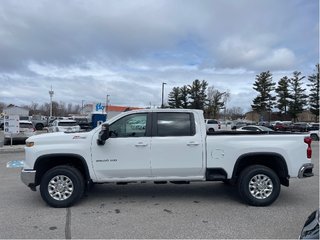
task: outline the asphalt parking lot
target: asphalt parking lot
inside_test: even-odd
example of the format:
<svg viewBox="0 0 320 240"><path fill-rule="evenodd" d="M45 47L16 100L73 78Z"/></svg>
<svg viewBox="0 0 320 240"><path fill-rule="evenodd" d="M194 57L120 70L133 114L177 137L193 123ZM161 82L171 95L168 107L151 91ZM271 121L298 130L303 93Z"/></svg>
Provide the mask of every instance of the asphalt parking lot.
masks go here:
<svg viewBox="0 0 320 240"><path fill-rule="evenodd" d="M188 185L176 185L172 184L158 185L148 183L142 184L117 185L111 184L97 185L89 192L89 196L85 197L76 205L70 208L56 209L48 207L42 200L38 191L32 193L20 180L19 169L6 169L6 161L23 159L24 155L21 150L9 152L0 152L0 164L1 186L0 203L1 207L0 224L0 238L30 238L34 239L41 238L81 238L87 239L96 238L104 239L117 238L185 238L192 239L199 238L276 239L280 238L291 239L297 239L307 216L319 206L319 142L314 142L313 149L314 177L306 179L291 179L289 188L283 186L278 200L272 205L268 207L250 207L241 202L234 187L219 182L197 183L192 183Z"/></svg>

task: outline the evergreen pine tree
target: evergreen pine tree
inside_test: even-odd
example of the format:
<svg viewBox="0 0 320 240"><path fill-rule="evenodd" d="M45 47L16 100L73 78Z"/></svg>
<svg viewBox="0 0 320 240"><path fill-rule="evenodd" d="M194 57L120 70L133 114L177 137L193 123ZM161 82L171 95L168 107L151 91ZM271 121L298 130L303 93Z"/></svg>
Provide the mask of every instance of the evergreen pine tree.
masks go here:
<svg viewBox="0 0 320 240"><path fill-rule="evenodd" d="M295 122L297 119L298 113L302 113L307 103L307 96L305 93L306 89L302 89L302 81L305 77L306 76L301 76L301 72L295 71L292 78L290 78L289 83L290 95L289 100L290 98L289 107L289 112L294 120Z"/></svg>
<svg viewBox="0 0 320 240"><path fill-rule="evenodd" d="M168 99L168 104L170 108L181 108L181 95L180 88L178 87L174 87L170 93L169 92Z"/></svg>
<svg viewBox="0 0 320 240"><path fill-rule="evenodd" d="M278 98L276 107L280 110L281 113L284 113L284 115L288 115L287 114L289 103L289 96L290 98L289 89L289 79L286 75L285 77L281 78L276 89L275 89Z"/></svg>
<svg viewBox="0 0 320 240"><path fill-rule="evenodd" d="M189 91L188 86L184 85L184 86L180 88L180 95L181 107L185 109L189 108Z"/></svg>
<svg viewBox="0 0 320 240"><path fill-rule="evenodd" d="M310 110L313 115L315 115L315 120L318 121L319 121L319 64L317 64L316 67L316 73L313 74L308 77L308 79L310 82L311 83L306 85L310 87L311 87L310 90L309 100Z"/></svg>
<svg viewBox="0 0 320 240"><path fill-rule="evenodd" d="M256 111L261 114L265 114L268 111L272 112L271 111L275 103L275 101L276 97L271 95L271 92L275 90L275 85L276 83L272 81L272 75L269 70L268 72L263 72L258 75L256 75L256 80L254 84L253 85L253 89L255 90L259 93L257 97L253 100L252 109Z"/></svg>
<svg viewBox="0 0 320 240"><path fill-rule="evenodd" d="M208 84L205 80L200 81L197 79L193 81L192 85L189 85L189 92L191 101L190 103L190 107L194 109L201 109L203 110L205 106L207 95L206 96L206 91Z"/></svg>

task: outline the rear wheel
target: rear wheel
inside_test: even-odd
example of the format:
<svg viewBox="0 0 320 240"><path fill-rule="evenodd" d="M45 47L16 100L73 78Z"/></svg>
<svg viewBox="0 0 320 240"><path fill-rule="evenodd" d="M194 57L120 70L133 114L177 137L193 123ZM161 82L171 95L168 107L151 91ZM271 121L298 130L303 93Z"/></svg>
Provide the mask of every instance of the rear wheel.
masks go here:
<svg viewBox="0 0 320 240"><path fill-rule="evenodd" d="M244 169L241 173L238 182L238 190L241 197L244 201L250 205L255 206L266 206L272 204L276 200L279 195L281 187L279 178L275 172L271 169L267 167L260 165L253 165Z"/></svg>
<svg viewBox="0 0 320 240"><path fill-rule="evenodd" d="M41 180L40 186L40 190L41 196L46 203L51 206L60 208L63 207L68 207L72 205L78 201L82 196L84 192L85 186L83 177L79 170L73 167L62 165L64 166L58 166L51 169L44 174Z"/></svg>
<svg viewBox="0 0 320 240"><path fill-rule="evenodd" d="M36 129L37 130L43 130L44 126L43 124L39 123L38 124L37 123L35 127Z"/></svg>

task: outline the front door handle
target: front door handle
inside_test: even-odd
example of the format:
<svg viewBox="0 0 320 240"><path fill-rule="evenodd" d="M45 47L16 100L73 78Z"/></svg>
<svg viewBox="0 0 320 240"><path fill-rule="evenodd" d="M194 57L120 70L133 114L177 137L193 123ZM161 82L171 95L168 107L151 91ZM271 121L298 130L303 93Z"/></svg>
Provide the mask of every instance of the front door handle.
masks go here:
<svg viewBox="0 0 320 240"><path fill-rule="evenodd" d="M145 147L149 144L142 142L138 142L138 143L134 145L137 147Z"/></svg>
<svg viewBox="0 0 320 240"><path fill-rule="evenodd" d="M187 146L196 146L200 145L200 143L192 141L188 143L187 142Z"/></svg>

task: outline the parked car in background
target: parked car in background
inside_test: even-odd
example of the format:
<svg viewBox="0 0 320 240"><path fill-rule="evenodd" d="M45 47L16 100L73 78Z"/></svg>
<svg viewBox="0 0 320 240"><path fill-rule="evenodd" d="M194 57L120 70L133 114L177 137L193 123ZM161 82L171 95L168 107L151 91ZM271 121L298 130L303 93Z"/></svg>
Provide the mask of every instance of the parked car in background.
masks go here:
<svg viewBox="0 0 320 240"><path fill-rule="evenodd" d="M231 121L224 121L220 122L221 131L222 130L232 130L232 126L233 122Z"/></svg>
<svg viewBox="0 0 320 240"><path fill-rule="evenodd" d="M280 122L275 122L275 124L269 127L271 128L275 131L286 131L290 130L290 123Z"/></svg>
<svg viewBox="0 0 320 240"><path fill-rule="evenodd" d="M300 239L319 239L319 209L310 214L305 223L300 234Z"/></svg>
<svg viewBox="0 0 320 240"><path fill-rule="evenodd" d="M75 120L61 119L57 119L52 122L48 128L48 132L78 132L80 131L80 127Z"/></svg>
<svg viewBox="0 0 320 240"><path fill-rule="evenodd" d="M232 130L235 130L241 127L249 125L251 125L246 122L238 121L236 122L234 122L231 127Z"/></svg>
<svg viewBox="0 0 320 240"><path fill-rule="evenodd" d="M319 123L309 123L308 126L308 130L311 131L315 130L319 130Z"/></svg>
<svg viewBox="0 0 320 240"><path fill-rule="evenodd" d="M319 132L319 130L315 130L313 131L309 131L310 135L310 137L311 137L313 141L319 141L320 130Z"/></svg>
<svg viewBox="0 0 320 240"><path fill-rule="evenodd" d="M75 120L80 127L81 131L90 131L92 128L92 124L87 117L77 116L72 116L73 120Z"/></svg>
<svg viewBox="0 0 320 240"><path fill-rule="evenodd" d="M308 130L308 124L304 122L298 122L293 124L292 124L290 128L291 131L294 132L307 132Z"/></svg>
<svg viewBox="0 0 320 240"><path fill-rule="evenodd" d="M270 126L270 122L266 121L261 121L257 124L260 126L264 126L269 127Z"/></svg>
<svg viewBox="0 0 320 240"><path fill-rule="evenodd" d="M2 116L0 119L0 129L3 130L4 130L4 119Z"/></svg>
<svg viewBox="0 0 320 240"><path fill-rule="evenodd" d="M39 115L35 115L30 118L32 119L30 119L34 126L36 130L43 130L43 128L48 126L48 118L44 116Z"/></svg>
<svg viewBox="0 0 320 240"><path fill-rule="evenodd" d="M207 133L211 133L217 131L221 129L221 125L219 121L214 119L205 119L206 129Z"/></svg>
<svg viewBox="0 0 320 240"><path fill-rule="evenodd" d="M265 132L273 131L272 129L267 127L263 126L247 125L249 126L244 126L237 129L235 130L238 131L253 131L262 132L267 131Z"/></svg>
<svg viewBox="0 0 320 240"><path fill-rule="evenodd" d="M12 138L13 141L24 141L28 138L34 135L35 135L35 130L33 125L31 121L24 120L20 120L19 123L19 133L15 133L11 134L11 133L4 132L4 144L10 144Z"/></svg>

